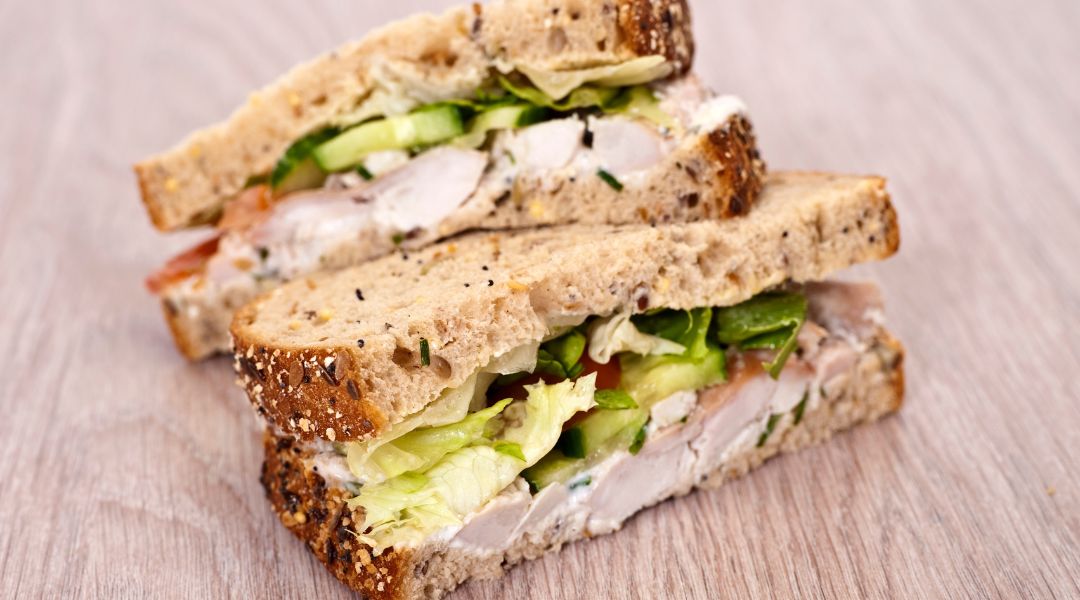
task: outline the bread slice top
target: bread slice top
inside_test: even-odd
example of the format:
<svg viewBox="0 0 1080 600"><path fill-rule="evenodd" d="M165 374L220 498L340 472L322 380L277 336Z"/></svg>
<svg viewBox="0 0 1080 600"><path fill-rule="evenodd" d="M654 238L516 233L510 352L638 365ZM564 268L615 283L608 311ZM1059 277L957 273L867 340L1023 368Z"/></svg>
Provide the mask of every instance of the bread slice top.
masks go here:
<svg viewBox="0 0 1080 600"><path fill-rule="evenodd" d="M164 231L216 221L225 202L237 194L251 177L269 172L290 144L305 135L329 125L347 125L363 106L387 106L399 112L420 104L471 96L494 69L526 68L553 71L619 64L635 57L663 55L673 67L673 74L687 71L692 60L693 46L687 0L494 0L487 4L456 7L440 15L421 14L391 24L296 68L253 95L224 122L196 132L169 150L141 161L134 166L144 204L154 225Z"/></svg>
<svg viewBox="0 0 1080 600"><path fill-rule="evenodd" d="M456 387L496 357L525 344L542 340L554 327L627 309L638 313L656 307L684 309L735 304L786 281L814 281L855 263L884 258L898 250L900 230L882 178L783 172L768 177L760 204L744 218L658 226L574 226L500 233L477 232L412 254L399 253L358 267L292 282L260 298L238 311L231 328L237 373L256 409L285 433L342 441L370 438L436 399L443 390Z"/></svg>

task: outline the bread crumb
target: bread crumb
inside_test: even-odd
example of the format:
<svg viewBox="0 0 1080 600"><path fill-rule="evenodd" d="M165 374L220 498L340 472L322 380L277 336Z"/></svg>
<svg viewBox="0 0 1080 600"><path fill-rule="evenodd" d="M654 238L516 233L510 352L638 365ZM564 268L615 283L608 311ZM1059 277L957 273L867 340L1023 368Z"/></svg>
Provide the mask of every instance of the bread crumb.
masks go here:
<svg viewBox="0 0 1080 600"><path fill-rule="evenodd" d="M302 431L309 432L310 428L310 423L309 419L302 417L299 421L299 425Z"/></svg>
<svg viewBox="0 0 1080 600"><path fill-rule="evenodd" d="M302 324L298 321L294 320L289 322L288 326L290 330L294 331L299 330L302 326Z"/></svg>
<svg viewBox="0 0 1080 600"><path fill-rule="evenodd" d="M327 428L325 434L326 432L326 436L331 442L335 441L336 437L336 433L334 429L332 428Z"/></svg>
<svg viewBox="0 0 1080 600"><path fill-rule="evenodd" d="M321 308L317 313L317 317L320 322L326 322L332 319L334 314L332 310L328 308Z"/></svg>
<svg viewBox="0 0 1080 600"><path fill-rule="evenodd" d="M528 287L524 284L521 283L514 280L509 280L505 283L511 290L518 291L527 291Z"/></svg>
<svg viewBox="0 0 1080 600"><path fill-rule="evenodd" d="M170 177L165 180L164 185L166 192L176 192L179 188L179 182L175 177Z"/></svg>

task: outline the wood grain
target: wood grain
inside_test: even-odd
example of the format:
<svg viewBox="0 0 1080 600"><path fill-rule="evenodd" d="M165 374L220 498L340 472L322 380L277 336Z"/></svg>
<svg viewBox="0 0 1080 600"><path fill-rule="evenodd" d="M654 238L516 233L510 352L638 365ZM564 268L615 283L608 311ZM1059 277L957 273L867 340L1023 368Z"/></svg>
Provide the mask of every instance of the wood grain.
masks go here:
<svg viewBox="0 0 1080 600"><path fill-rule="evenodd" d="M859 271L881 281L887 292L891 325L909 346L909 399L902 415L839 437L828 445L776 460L741 482L665 504L632 520L621 533L583 543L516 570L504 580L469 584L455 598L982 597L1080 597L1080 343L1080 109L1080 4L1071 1L1007 0L941 3L927 0L727 2L695 1L699 70L710 85L740 94L749 102L765 155L772 167L808 167L887 174L901 214L904 242L900 257ZM189 366L173 350L154 302L139 286L144 274L195 237L154 234L138 202L129 163L228 113L251 90L293 64L389 19L448 2L216 1L212 3L42 2L0 2L4 115L0 120L0 351L0 597L349 597L269 513L256 479L261 458L255 424L224 360Z"/></svg>

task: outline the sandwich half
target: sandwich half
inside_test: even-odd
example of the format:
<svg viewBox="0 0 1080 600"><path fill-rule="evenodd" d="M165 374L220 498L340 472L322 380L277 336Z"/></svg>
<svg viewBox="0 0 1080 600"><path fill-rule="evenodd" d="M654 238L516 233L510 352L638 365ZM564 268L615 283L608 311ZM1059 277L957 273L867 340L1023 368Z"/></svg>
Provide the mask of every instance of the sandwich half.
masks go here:
<svg viewBox="0 0 1080 600"><path fill-rule="evenodd" d="M396 22L296 69L257 93L225 122L195 133L170 150L135 165L143 200L154 223L163 230L210 224L216 229L209 240L172 259L146 282L161 301L178 346L192 359L228 349L228 326L234 311L259 293L314 272L350 266L401 249L416 249L471 229L498 230L567 223L604 224L682 222L736 216L748 212L759 194L764 171L744 105L736 97L715 95L688 72L693 51L688 8L683 0L497 0Z"/></svg>
<svg viewBox="0 0 1080 600"><path fill-rule="evenodd" d="M835 270L894 254L900 241L897 220L882 179L785 172L768 178L759 205L742 220L660 225L580 225L518 232L475 233L416 252L403 252L357 267L285 285L243 308L233 321L235 367L248 396L267 426L262 482L278 516L342 582L374 598L437 598L471 577L495 577L507 567L575 540L614 531L632 514L652 504L744 473L779 451L794 450L898 409L903 395L902 346L884 329L880 296L874 286L825 281Z"/></svg>

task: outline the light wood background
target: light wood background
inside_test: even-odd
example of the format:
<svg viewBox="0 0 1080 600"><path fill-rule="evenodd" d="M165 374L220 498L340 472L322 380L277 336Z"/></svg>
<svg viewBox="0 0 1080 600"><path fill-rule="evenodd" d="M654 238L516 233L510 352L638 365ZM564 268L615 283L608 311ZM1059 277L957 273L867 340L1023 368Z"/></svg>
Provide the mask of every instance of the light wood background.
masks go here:
<svg viewBox="0 0 1080 600"><path fill-rule="evenodd" d="M901 415L839 437L828 445L776 460L743 481L663 505L632 520L620 534L572 546L496 581L468 584L454 598L832 597L1080 597L1080 22L1080 4L1074 1L788 0L695 0L699 71L714 88L740 93L750 105L762 148L772 168L801 167L887 174L902 218L903 246L897 259L861 271L884 283L892 325L909 347L907 404ZM176 354L141 277L198 235L161 236L151 229L139 204L128 164L225 115L253 89L293 64L387 20L449 3L423 0L208 2L0 0L0 475L0 597L349 597L274 519L256 481L261 457L254 421L224 359L190 366Z"/></svg>

